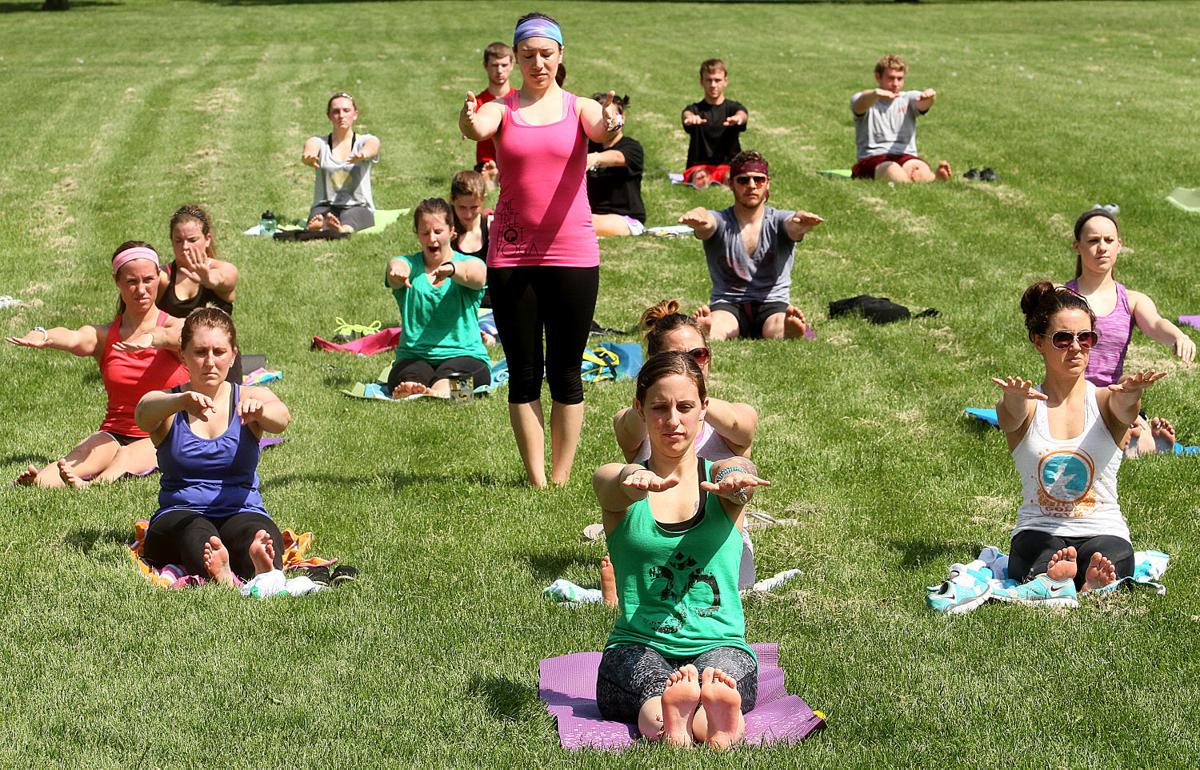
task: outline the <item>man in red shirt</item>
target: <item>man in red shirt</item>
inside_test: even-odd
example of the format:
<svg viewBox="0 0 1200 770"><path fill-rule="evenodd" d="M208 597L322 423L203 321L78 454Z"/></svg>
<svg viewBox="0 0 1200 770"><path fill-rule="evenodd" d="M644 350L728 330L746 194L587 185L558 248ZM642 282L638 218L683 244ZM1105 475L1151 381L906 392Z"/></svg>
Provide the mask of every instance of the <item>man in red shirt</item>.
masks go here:
<svg viewBox="0 0 1200 770"><path fill-rule="evenodd" d="M513 89L508 81L514 65L513 49L503 42L492 42L483 51L483 65L488 77L489 83L485 90L476 96L477 106L496 99L505 97ZM498 172L495 159L496 153L494 142L489 139L477 143L475 170L483 174L488 191L495 189Z"/></svg>

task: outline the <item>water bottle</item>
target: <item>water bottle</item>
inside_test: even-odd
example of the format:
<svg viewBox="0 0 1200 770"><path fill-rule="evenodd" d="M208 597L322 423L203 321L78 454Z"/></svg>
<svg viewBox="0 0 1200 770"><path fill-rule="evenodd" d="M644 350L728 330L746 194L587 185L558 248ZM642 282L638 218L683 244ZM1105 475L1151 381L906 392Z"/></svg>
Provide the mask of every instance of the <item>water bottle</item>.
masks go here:
<svg viewBox="0 0 1200 770"><path fill-rule="evenodd" d="M452 403L461 404L465 404L469 402L472 394L472 380L469 374L464 372L455 372L449 374L450 386L450 399Z"/></svg>
<svg viewBox="0 0 1200 770"><path fill-rule="evenodd" d="M261 215L259 226L261 235L267 237L273 237L276 230L276 215L270 210L266 210Z"/></svg>

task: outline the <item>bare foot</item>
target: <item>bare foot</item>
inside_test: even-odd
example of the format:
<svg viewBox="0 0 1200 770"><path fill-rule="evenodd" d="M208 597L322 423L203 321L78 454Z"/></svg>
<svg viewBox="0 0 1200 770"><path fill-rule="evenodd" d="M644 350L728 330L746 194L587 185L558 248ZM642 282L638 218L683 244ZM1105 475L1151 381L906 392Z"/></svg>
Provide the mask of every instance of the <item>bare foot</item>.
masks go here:
<svg viewBox="0 0 1200 770"><path fill-rule="evenodd" d="M255 570L256 575L272 571L274 567L274 562L275 551L272 539L266 530L258 530L249 548L249 555Z"/></svg>
<svg viewBox="0 0 1200 770"><path fill-rule="evenodd" d="M35 484L37 477L39 473L39 469L32 465L30 465L17 476L13 483L15 485L20 485L31 486Z"/></svg>
<svg viewBox="0 0 1200 770"><path fill-rule="evenodd" d="M711 332L712 320L712 313L709 305L702 305L697 308L692 317L699 325L702 329L705 337Z"/></svg>
<svg viewBox="0 0 1200 770"><path fill-rule="evenodd" d="M398 384L393 390L392 395L392 399L399 399L414 395L423 395L431 393L430 388L421 383L404 381Z"/></svg>
<svg viewBox="0 0 1200 770"><path fill-rule="evenodd" d="M618 607L617 589L614 569L612 565L610 557L606 555L603 558L600 565L600 584L604 604L611 607Z"/></svg>
<svg viewBox="0 0 1200 770"><path fill-rule="evenodd" d="M707 717L708 728L707 745L718 750L726 750L744 738L745 722L741 710L741 696L737 689L735 680L720 669L706 668L701 678L701 702Z"/></svg>
<svg viewBox="0 0 1200 770"><path fill-rule="evenodd" d="M712 181L707 171L700 169L693 173L688 182L696 189L706 189Z"/></svg>
<svg viewBox="0 0 1200 770"><path fill-rule="evenodd" d="M1155 417L1150 421L1151 433L1154 440L1155 452L1169 454L1173 453L1176 442L1176 433L1172 424L1163 418L1159 417Z"/></svg>
<svg viewBox="0 0 1200 770"><path fill-rule="evenodd" d="M935 172L935 179L938 181L947 181L953 177L953 173L950 165L947 161L943 160L938 162L938 166Z"/></svg>
<svg viewBox="0 0 1200 770"><path fill-rule="evenodd" d="M663 719L663 728L662 741L668 745L681 746L689 746L693 744L691 729L691 721L701 697L701 689L697 670L694 665L689 664L678 669L669 676L668 683L661 700Z"/></svg>
<svg viewBox="0 0 1200 770"><path fill-rule="evenodd" d="M342 226L339 218L334 213L329 213L325 219L325 228L333 230L340 230Z"/></svg>
<svg viewBox="0 0 1200 770"><path fill-rule="evenodd" d="M67 463L65 459L60 459L57 464L58 472L60 477L65 485L78 489L86 488L90 483L82 479L75 473L73 467Z"/></svg>
<svg viewBox="0 0 1200 770"><path fill-rule="evenodd" d="M313 216L308 220L306 228L308 230L320 230L324 228L325 224L325 219L323 215L318 214Z"/></svg>
<svg viewBox="0 0 1200 770"><path fill-rule="evenodd" d="M1116 582L1117 578L1115 567L1110 560L1098 552L1093 554L1085 573L1083 591L1090 591L1104 587Z"/></svg>
<svg viewBox="0 0 1200 770"><path fill-rule="evenodd" d="M1053 555L1048 565L1046 573L1050 579L1060 582L1065 580L1074 579L1078 572L1077 557L1077 550L1073 547L1068 547L1059 550Z"/></svg>
<svg viewBox="0 0 1200 770"><path fill-rule="evenodd" d="M809 327L802 311L794 306L788 305L785 315L784 337L787 339L803 338Z"/></svg>
<svg viewBox="0 0 1200 770"><path fill-rule="evenodd" d="M233 579L229 564L229 552L217 536L212 536L204 546L203 553L203 559L210 578L223 585L234 586Z"/></svg>

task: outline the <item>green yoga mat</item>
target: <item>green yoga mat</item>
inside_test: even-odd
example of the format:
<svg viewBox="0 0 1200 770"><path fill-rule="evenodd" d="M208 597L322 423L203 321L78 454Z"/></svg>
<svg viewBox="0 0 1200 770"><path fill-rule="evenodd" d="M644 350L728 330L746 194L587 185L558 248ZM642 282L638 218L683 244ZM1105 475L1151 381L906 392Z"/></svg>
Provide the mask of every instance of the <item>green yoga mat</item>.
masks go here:
<svg viewBox="0 0 1200 770"><path fill-rule="evenodd" d="M1200 188L1175 188L1165 199L1178 208L1187 212L1194 213L1200 213Z"/></svg>
<svg viewBox="0 0 1200 770"><path fill-rule="evenodd" d="M833 178L843 178L848 179L852 178L852 169L830 169L828 170L819 170L817 173L823 176Z"/></svg>
<svg viewBox="0 0 1200 770"><path fill-rule="evenodd" d="M388 227L395 223L400 216L411 213L412 208L405 208L401 209L390 210L378 209L375 210L375 224L371 227L362 230L356 231L355 235L373 235L381 233Z"/></svg>

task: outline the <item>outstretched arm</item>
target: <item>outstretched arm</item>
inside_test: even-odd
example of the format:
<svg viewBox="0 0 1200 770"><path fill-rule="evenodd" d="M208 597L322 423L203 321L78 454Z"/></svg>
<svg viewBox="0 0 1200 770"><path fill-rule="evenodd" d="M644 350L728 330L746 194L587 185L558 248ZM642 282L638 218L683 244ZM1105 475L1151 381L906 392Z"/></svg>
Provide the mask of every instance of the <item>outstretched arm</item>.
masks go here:
<svg viewBox="0 0 1200 770"><path fill-rule="evenodd" d="M614 139L618 131L623 124L623 117L613 102L616 93L610 90L604 106L595 100L588 98L578 98L577 103L581 124L584 132L591 141L602 144Z"/></svg>
<svg viewBox="0 0 1200 770"><path fill-rule="evenodd" d="M134 419L139 428L147 432L157 444L165 434L165 423L169 417L182 410L202 421L206 421L216 410L211 398L195 391L186 390L178 393L160 390L147 392L139 401L134 411Z"/></svg>
<svg viewBox="0 0 1200 770"><path fill-rule="evenodd" d="M706 124L708 120L686 108L681 112L681 122L683 127L686 132L690 132L693 127Z"/></svg>
<svg viewBox="0 0 1200 770"><path fill-rule="evenodd" d="M38 327L21 338L12 336L6 338L9 343L24 347L59 350L65 351L81 357L93 356L101 346L99 341L107 334L108 326L98 326L88 325L75 330L59 327L48 329Z"/></svg>
<svg viewBox="0 0 1200 770"><path fill-rule="evenodd" d="M348 163L354 164L375 159L378 155L380 150L380 142L378 138L372 136L364 141L359 151L346 159Z"/></svg>
<svg viewBox="0 0 1200 770"><path fill-rule="evenodd" d="M163 326L158 326L143 334L126 340L114 342L113 349L126 352L158 348L166 349L178 352L181 348L181 333L184 319L170 317Z"/></svg>
<svg viewBox="0 0 1200 770"><path fill-rule="evenodd" d="M259 387L242 387L240 391L240 396L237 411L241 422L249 427L258 435L264 432L281 434L291 422L289 409L270 389Z"/></svg>
<svg viewBox="0 0 1200 770"><path fill-rule="evenodd" d="M465 260L446 261L439 266L433 275L435 283L447 278L467 288L478 290L483 288L486 282L486 266L484 262L476 257Z"/></svg>
<svg viewBox="0 0 1200 770"><path fill-rule="evenodd" d="M682 215L679 219L679 223L691 227L694 232L695 237L701 240L708 240L715 234L717 227L717 219L710 211L703 207L697 207Z"/></svg>
<svg viewBox="0 0 1200 770"><path fill-rule="evenodd" d="M320 143L317 138L312 137L305 142L302 153L302 163L315 168L319 168Z"/></svg>
<svg viewBox="0 0 1200 770"><path fill-rule="evenodd" d="M807 211L797 210L784 224L784 229L790 239L797 242L803 239L806 233L824 221L822 217L816 214Z"/></svg>
<svg viewBox="0 0 1200 770"><path fill-rule="evenodd" d="M727 127L737 127L744 130L748 122L748 113L744 110L738 110L734 115L727 117L724 121L723 125Z"/></svg>
<svg viewBox="0 0 1200 770"><path fill-rule="evenodd" d="M503 116L503 107L495 102L489 102L478 106L474 93L468 90L459 118L459 128L464 137L473 141L480 141L491 139L498 132Z"/></svg>
<svg viewBox="0 0 1200 770"><path fill-rule="evenodd" d="M1180 328L1160 314L1153 300L1145 294L1129 291L1133 315L1138 326L1145 334L1161 344L1171 346L1174 354L1180 357L1184 363L1192 363L1196 355L1196 345Z"/></svg>
<svg viewBox="0 0 1200 770"><path fill-rule="evenodd" d="M587 154L587 167L589 171L599 168L614 167L624 167L626 164L626 159L624 153L619 150L611 149L599 152Z"/></svg>
<svg viewBox="0 0 1200 770"><path fill-rule="evenodd" d="M1156 382L1166 376L1166 372L1156 372L1152 370L1145 370L1123 376L1119 383L1108 386L1106 400L1098 396L1099 404L1106 422L1118 443L1139 414L1142 392Z"/></svg>
<svg viewBox="0 0 1200 770"><path fill-rule="evenodd" d="M678 479L663 479L653 472L639 464L627 464L611 463L603 466L596 471L593 478L593 487L598 501L602 509L607 512L622 512L632 503L643 499L651 492L658 492L675 487L678 483Z"/></svg>
<svg viewBox="0 0 1200 770"><path fill-rule="evenodd" d="M740 455L749 456L756 432L758 415L755 409L750 404L729 402L713 397L709 397L705 420L733 451Z"/></svg>
<svg viewBox="0 0 1200 770"><path fill-rule="evenodd" d="M991 381L1002 389L1002 395L996 406L999 426L1006 434L1015 434L1023 428L1032 414L1035 400L1048 400L1046 395L1037 390L1033 381L1017 377L1010 376L1006 378L991 377Z"/></svg>
<svg viewBox="0 0 1200 770"><path fill-rule="evenodd" d="M632 407L626 407L618 412L614 417L613 422L614 433L619 447L626 461L631 463L637 455L647 434L644 422L637 410ZM711 416L712 403L714 399L710 399L709 415Z"/></svg>
<svg viewBox="0 0 1200 770"><path fill-rule="evenodd" d="M855 115L863 115L880 99L896 99L900 94L880 88L875 88L860 92L853 102L852 109Z"/></svg>
<svg viewBox="0 0 1200 770"><path fill-rule="evenodd" d="M927 89L922 92L920 96L916 101L916 107L920 113L926 113L932 106L937 97L937 92L933 89Z"/></svg>
<svg viewBox="0 0 1200 770"><path fill-rule="evenodd" d="M711 469L712 480L702 480L700 484L701 488L721 498L727 513L736 523L740 523L743 508L752 498L756 487L769 486L770 482L757 476L757 467L747 458L738 456L726 459L713 464Z"/></svg>
<svg viewBox="0 0 1200 770"><path fill-rule="evenodd" d="M402 257L397 257L390 260L387 268L385 277L388 286L394 289L399 288L411 288L411 282L410 278L411 270L411 265L408 260Z"/></svg>

